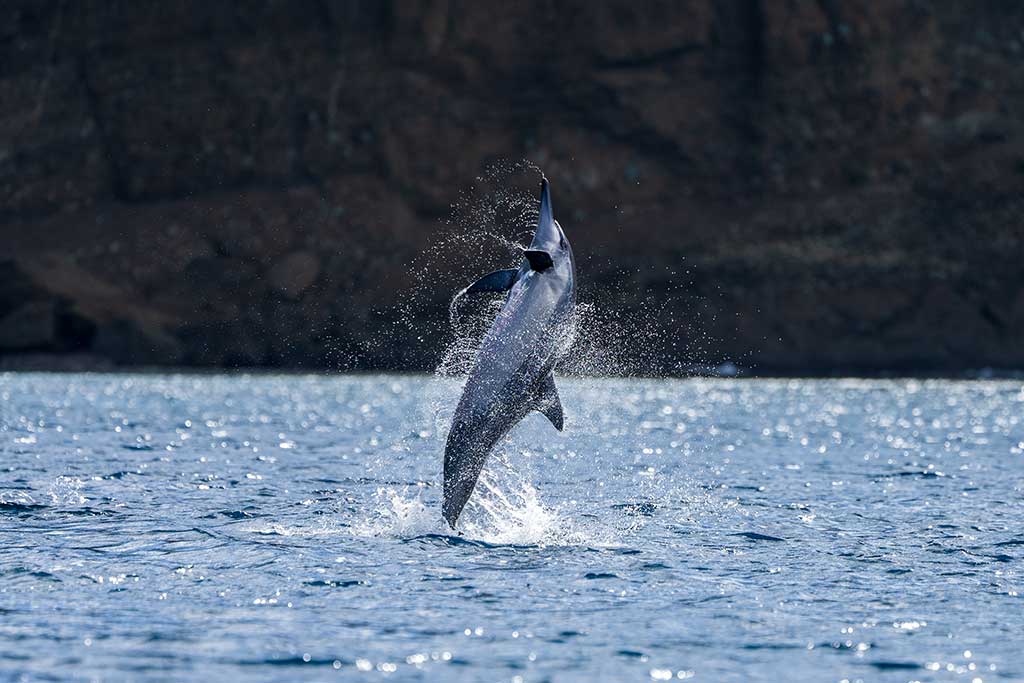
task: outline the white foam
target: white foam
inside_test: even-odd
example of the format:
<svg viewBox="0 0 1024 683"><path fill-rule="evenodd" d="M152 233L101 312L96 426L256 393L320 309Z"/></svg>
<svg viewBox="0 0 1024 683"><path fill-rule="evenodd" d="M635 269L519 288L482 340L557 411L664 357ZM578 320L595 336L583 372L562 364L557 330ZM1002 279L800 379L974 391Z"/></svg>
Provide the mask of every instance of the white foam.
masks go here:
<svg viewBox="0 0 1024 683"><path fill-rule="evenodd" d="M465 537L496 544L525 545L539 545L558 544L561 524L556 510L547 508L541 502L536 490L529 482L518 478L506 464L507 475L504 479L512 481L504 487L497 481L492 473L484 472L479 479L474 493L462 514L461 531Z"/></svg>
<svg viewBox="0 0 1024 683"><path fill-rule="evenodd" d="M575 515L544 505L536 489L519 473L503 462L500 475L486 471L482 474L472 497L460 517L457 531L452 531L443 520L438 505L427 505L422 498L424 489L409 490L381 489L377 491L370 515L351 524L350 529L355 535L371 537L408 538L430 534L459 536L465 539L496 545L564 546L569 545L604 546L615 545L615 536L610 530L584 527L577 522Z"/></svg>
<svg viewBox="0 0 1024 683"><path fill-rule="evenodd" d="M407 488L401 492L391 488L383 488L377 490L369 517L354 521L351 525L352 533L359 536L404 538L437 532L439 516L436 510L430 510L421 500L422 489L417 488L415 495L410 494Z"/></svg>

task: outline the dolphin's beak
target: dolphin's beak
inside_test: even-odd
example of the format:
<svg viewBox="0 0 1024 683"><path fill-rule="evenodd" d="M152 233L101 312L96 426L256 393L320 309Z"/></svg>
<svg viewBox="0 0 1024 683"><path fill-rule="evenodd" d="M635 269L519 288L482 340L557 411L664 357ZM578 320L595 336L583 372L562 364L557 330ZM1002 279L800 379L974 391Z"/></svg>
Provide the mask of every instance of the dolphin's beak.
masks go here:
<svg viewBox="0 0 1024 683"><path fill-rule="evenodd" d="M559 231L554 221L548 180L543 176L541 183L541 204L538 225L530 248L549 250L559 243L560 239Z"/></svg>
<svg viewBox="0 0 1024 683"><path fill-rule="evenodd" d="M553 212L551 203L549 183L546 177L543 177L541 183L541 202L539 224L540 227L553 223Z"/></svg>

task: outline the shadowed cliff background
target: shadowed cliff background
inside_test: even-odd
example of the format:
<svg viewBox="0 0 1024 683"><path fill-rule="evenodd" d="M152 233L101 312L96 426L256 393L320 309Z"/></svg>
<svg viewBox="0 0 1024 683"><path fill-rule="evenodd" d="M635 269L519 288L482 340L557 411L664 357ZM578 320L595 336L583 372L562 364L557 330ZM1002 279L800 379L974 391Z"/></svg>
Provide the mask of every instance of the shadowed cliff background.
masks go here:
<svg viewBox="0 0 1024 683"><path fill-rule="evenodd" d="M643 373L672 372L729 361L758 373L933 372L1024 368L1024 3L863 0L731 0L672 2L200 2L7 0L0 16L0 367L100 367L118 365L252 366L345 369L432 368L447 340L447 300L478 268L441 258L435 287L403 307L414 280L407 267L443 229L462 193L494 165L529 158L552 179L556 213L573 241L588 296L621 329L635 324L656 330L642 352L623 346L620 370Z"/></svg>

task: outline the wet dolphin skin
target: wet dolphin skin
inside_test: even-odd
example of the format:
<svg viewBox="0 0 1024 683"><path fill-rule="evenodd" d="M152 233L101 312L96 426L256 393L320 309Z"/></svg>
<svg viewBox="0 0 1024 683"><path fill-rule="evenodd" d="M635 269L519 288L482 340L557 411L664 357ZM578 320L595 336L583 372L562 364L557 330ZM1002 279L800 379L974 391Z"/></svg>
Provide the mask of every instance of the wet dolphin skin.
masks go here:
<svg viewBox="0 0 1024 683"><path fill-rule="evenodd" d="M460 292L456 297L483 292L507 292L507 299L484 338L454 415L445 450L443 516L453 528L473 490L487 457L496 444L533 409L542 412L559 431L563 426L563 414L552 371L556 363L568 346L575 303L575 265L571 248L558 222L554 220L548 181L541 182L541 203L538 224L532 241L519 268L490 273Z"/></svg>

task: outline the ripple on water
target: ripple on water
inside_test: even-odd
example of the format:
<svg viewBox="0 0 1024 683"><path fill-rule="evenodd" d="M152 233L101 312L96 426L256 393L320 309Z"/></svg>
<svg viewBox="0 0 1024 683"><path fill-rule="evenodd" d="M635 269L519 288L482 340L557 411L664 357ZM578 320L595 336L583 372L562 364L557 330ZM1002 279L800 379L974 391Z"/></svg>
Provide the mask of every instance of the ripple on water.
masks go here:
<svg viewBox="0 0 1024 683"><path fill-rule="evenodd" d="M456 533L440 519L440 473L446 423L459 383L444 379L407 377L36 375L0 375L0 541L0 679L44 679L63 665L82 677L149 681L195 677L246 681L341 676L399 680L443 678L522 680L853 680L1016 681L1021 609L1023 391L1013 382L559 380L570 424L558 434L540 417L528 417L494 455Z"/></svg>

